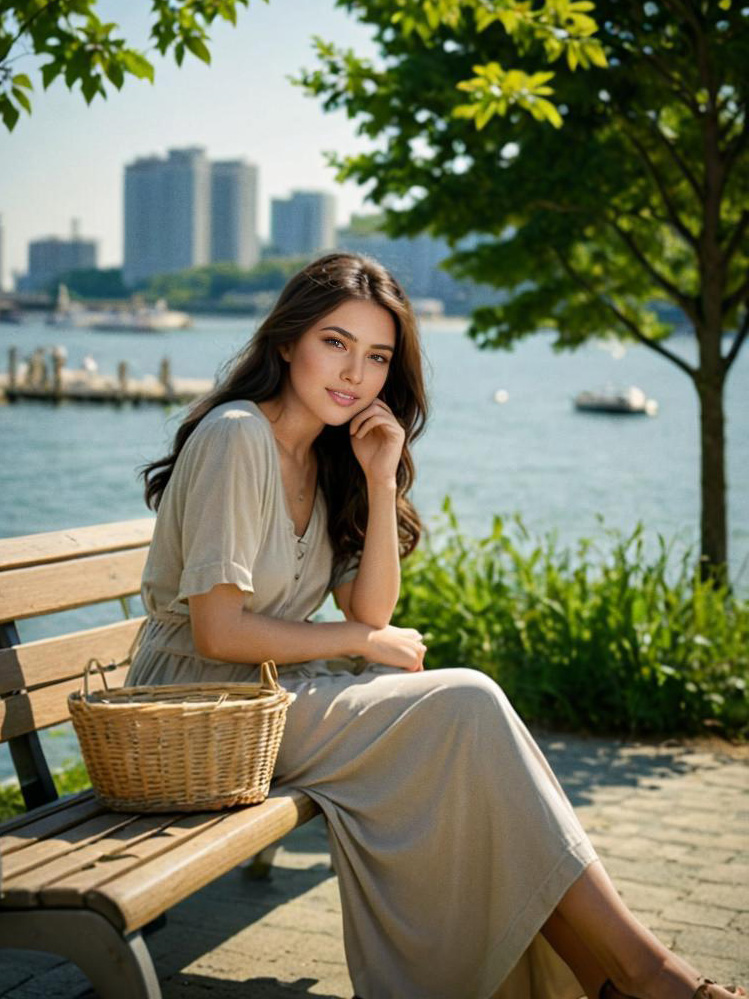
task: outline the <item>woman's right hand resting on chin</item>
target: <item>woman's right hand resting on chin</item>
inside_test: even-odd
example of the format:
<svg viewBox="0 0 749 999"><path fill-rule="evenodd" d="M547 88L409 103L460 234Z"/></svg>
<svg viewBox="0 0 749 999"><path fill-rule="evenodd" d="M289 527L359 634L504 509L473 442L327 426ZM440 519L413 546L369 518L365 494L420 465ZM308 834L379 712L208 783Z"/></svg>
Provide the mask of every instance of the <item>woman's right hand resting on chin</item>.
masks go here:
<svg viewBox="0 0 749 999"><path fill-rule="evenodd" d="M426 646L423 642L421 633L414 629L397 627L392 625L377 629L364 625L365 633L365 640L360 653L366 660L402 668L411 671L420 671L424 669L423 665Z"/></svg>

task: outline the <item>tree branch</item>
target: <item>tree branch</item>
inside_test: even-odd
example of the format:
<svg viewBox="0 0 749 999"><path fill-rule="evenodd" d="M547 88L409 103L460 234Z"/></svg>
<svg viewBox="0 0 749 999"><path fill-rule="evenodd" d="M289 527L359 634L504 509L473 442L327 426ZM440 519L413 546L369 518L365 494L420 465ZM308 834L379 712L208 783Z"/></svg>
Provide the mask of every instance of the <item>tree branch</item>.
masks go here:
<svg viewBox="0 0 749 999"><path fill-rule="evenodd" d="M748 271L745 278L735 291L724 298L722 304L724 313L728 313L745 299L749 293L749 273Z"/></svg>
<svg viewBox="0 0 749 999"><path fill-rule="evenodd" d="M675 94L692 114L695 118L699 118L701 114L700 106L696 99L678 78L672 75L660 62L653 53L647 53L640 49L640 55L644 57L647 61L666 82L670 84Z"/></svg>
<svg viewBox="0 0 749 999"><path fill-rule="evenodd" d="M663 202L666 208L671 223L693 249L698 250L698 240L690 231L681 219L663 181L655 167L649 154L642 143L632 132L630 128L625 126L624 130L626 135L637 150L645 163L660 193Z"/></svg>
<svg viewBox="0 0 749 999"><path fill-rule="evenodd" d="M743 128L733 142L729 144L725 157L724 164L724 177L726 182L733 167L737 159L746 147L749 140L749 126L745 120Z"/></svg>
<svg viewBox="0 0 749 999"><path fill-rule="evenodd" d="M689 364L656 341L644 334L636 323L628 317L611 301L603 295L595 290L589 282L573 268L569 262L557 249L553 250L567 274L586 291L592 299L603 305L614 314L619 321L626 326L637 340L674 363L693 379L696 375L696 369L692 368Z"/></svg>
<svg viewBox="0 0 749 999"><path fill-rule="evenodd" d="M660 129L655 121L648 119L648 122L653 132L668 151L696 194L699 201L702 201L704 197L704 190L696 176L687 163L681 156L676 147Z"/></svg>
<svg viewBox="0 0 749 999"><path fill-rule="evenodd" d="M621 227L614 218L609 218L607 223L614 229L633 255L645 270L689 316L692 321L696 321L695 303L692 299L685 295L649 261L640 248L631 234Z"/></svg>
<svg viewBox="0 0 749 999"><path fill-rule="evenodd" d="M740 244L749 225L749 209L744 209L740 218L724 252L722 261L724 267L727 267Z"/></svg>
<svg viewBox="0 0 749 999"><path fill-rule="evenodd" d="M724 373L727 373L737 356L746 337L749 332L749 306L747 306L741 327L738 329L731 348L723 361Z"/></svg>
<svg viewBox="0 0 749 999"><path fill-rule="evenodd" d="M48 2L24 22L21 25L17 34L12 38L5 51L0 54L0 66L4 62L16 42L28 29L35 19L45 12L51 7L59 4L62 0L48 0Z"/></svg>

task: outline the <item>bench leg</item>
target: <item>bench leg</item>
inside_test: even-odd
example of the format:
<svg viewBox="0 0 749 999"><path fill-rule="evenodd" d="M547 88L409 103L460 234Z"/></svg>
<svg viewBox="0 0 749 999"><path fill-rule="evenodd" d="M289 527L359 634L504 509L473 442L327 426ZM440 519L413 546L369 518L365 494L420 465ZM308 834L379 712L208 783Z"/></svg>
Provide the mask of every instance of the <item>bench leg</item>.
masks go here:
<svg viewBox="0 0 749 999"><path fill-rule="evenodd" d="M76 964L89 979L100 999L161 999L161 990L150 955L139 931L123 937L102 915L85 909L49 910L0 910L0 947L46 951L60 955Z"/></svg>
<svg viewBox="0 0 749 999"><path fill-rule="evenodd" d="M244 861L240 863L239 867L245 871L247 877L253 880L269 880L272 876L272 872L273 862L278 849L277 843L266 848Z"/></svg>

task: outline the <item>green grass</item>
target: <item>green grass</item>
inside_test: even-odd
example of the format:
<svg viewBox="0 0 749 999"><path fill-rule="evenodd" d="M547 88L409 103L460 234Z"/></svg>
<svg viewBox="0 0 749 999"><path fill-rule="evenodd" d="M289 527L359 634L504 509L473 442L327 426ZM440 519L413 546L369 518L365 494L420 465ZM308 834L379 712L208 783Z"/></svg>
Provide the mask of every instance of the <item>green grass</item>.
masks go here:
<svg viewBox="0 0 749 999"><path fill-rule="evenodd" d="M700 582L691 550L676 559L671 545L658 535L658 554L647 559L642 524L628 536L604 527L607 551L589 539L579 540L575 551L558 549L553 535L532 538L517 515L507 524L497 516L487 537L474 539L463 536L449 500L444 501L442 519L403 566L402 591L393 623L417 628L428 635L427 667L473 666L498 681L525 720L577 731L633 735L710 733L741 740L749 736L749 602L735 598L725 589Z"/></svg>
<svg viewBox="0 0 749 999"><path fill-rule="evenodd" d="M82 761L64 763L62 768L53 774L53 780L59 795L64 796L90 787L90 781L86 768ZM26 811L19 785L16 780L0 786L0 822Z"/></svg>

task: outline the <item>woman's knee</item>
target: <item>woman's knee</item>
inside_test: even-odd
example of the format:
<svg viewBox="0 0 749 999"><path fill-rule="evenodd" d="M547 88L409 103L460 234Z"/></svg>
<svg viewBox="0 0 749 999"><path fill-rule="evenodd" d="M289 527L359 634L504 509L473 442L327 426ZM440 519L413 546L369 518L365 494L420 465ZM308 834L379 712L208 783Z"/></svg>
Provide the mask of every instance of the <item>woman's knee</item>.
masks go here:
<svg viewBox="0 0 749 999"><path fill-rule="evenodd" d="M495 710L499 707L503 708L508 702L506 696L499 685L488 675L478 670L465 667L456 667L438 671L442 675L446 674L447 687L451 692L449 696L462 710Z"/></svg>

